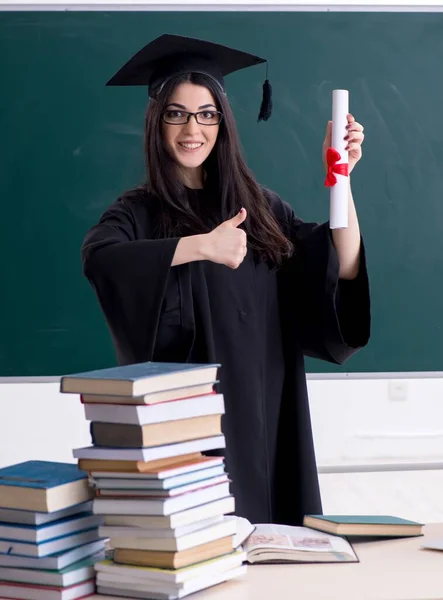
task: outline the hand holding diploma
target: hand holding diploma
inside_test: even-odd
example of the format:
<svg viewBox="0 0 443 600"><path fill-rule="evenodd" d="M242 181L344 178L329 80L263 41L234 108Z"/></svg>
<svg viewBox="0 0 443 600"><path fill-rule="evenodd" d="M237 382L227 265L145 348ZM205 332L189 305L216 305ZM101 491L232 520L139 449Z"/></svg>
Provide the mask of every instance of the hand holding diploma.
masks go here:
<svg viewBox="0 0 443 600"><path fill-rule="evenodd" d="M332 232L332 240L337 252L340 267L339 274L340 279L354 279L359 273L361 240L358 219L353 199L349 176L356 164L362 157L362 143L364 139L363 128L348 111L347 101L347 91L345 91L345 112L342 104L340 118L334 119L334 109L333 113L333 120L328 122L325 138L323 144L323 160L327 174L325 183L331 190L330 225ZM334 147L334 143L337 138L334 134L334 120L341 120L341 126L335 127L335 134L339 136L337 143L341 151ZM340 179L341 187L336 187ZM346 170L346 175L339 173ZM336 152L341 155L338 159ZM340 192L338 199L336 192ZM342 93L344 90L335 90Z"/></svg>
<svg viewBox="0 0 443 600"><path fill-rule="evenodd" d="M333 120L328 122L325 139L323 145L323 160L327 174L325 184L331 189L330 223L331 229L348 227L348 210L349 176L355 165L362 156L361 146L364 139L363 126L355 121L354 117L348 112L349 108L348 94L347 90L333 90Z"/></svg>

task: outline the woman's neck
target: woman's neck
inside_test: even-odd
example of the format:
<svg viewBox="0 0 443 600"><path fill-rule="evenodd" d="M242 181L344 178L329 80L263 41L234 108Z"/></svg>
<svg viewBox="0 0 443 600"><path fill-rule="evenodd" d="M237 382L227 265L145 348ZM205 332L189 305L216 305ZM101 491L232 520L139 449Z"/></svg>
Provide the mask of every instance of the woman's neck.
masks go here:
<svg viewBox="0 0 443 600"><path fill-rule="evenodd" d="M193 189L201 189L204 187L203 182L204 177L203 172L203 167L202 166L195 168L179 168L179 175L182 182L186 187Z"/></svg>

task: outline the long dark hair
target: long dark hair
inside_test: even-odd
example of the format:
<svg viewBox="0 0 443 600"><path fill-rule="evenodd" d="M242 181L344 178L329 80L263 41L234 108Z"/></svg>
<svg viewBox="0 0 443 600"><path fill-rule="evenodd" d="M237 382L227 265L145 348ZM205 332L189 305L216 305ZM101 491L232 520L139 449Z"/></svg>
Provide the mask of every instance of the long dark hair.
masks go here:
<svg viewBox="0 0 443 600"><path fill-rule="evenodd" d="M204 164L205 178L205 187L218 202L218 211L219 221L216 225L232 217L243 207L247 210L247 218L243 225L248 237L248 244L258 256L275 266L280 265L285 257L290 256L293 249L290 242L284 235L277 221L270 210L267 198L243 159L234 117L228 101L217 84L209 77L201 74L189 73L168 81L155 99L151 99L148 105L145 122L145 156L147 175L147 190L162 202L161 220L159 225L162 237L205 233L212 229L194 210L185 187L179 178L179 174L174 161L165 147L161 130L161 115L175 87L181 83L187 82L206 87L214 97L218 110L224 114L214 148Z"/></svg>

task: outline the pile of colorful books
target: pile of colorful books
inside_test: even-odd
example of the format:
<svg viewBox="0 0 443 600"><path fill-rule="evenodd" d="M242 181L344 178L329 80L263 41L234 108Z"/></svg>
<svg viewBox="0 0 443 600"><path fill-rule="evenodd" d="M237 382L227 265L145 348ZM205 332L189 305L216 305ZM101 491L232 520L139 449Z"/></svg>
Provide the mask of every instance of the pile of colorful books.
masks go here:
<svg viewBox="0 0 443 600"><path fill-rule="evenodd" d="M98 529L103 522L103 518L92 513L91 489L88 485L87 477L76 465L46 461L29 461L0 469L0 598L18 598L26 600L76 600L95 592L95 576L94 563L104 559L104 540L100 536Z"/></svg>
<svg viewBox="0 0 443 600"><path fill-rule="evenodd" d="M223 395L214 392L218 365L204 365L157 363L144 363L63 377L61 383L61 392L80 394L90 428L93 446L73 450L79 468L86 472L94 489L93 512L104 517L104 525L99 528L100 535L108 538L114 557L96 564L98 592L108 595L142 598L178 598L245 574L244 553L235 549L236 519L227 516L235 507L223 456L204 456L205 451L219 451L226 446L221 424L224 411Z"/></svg>

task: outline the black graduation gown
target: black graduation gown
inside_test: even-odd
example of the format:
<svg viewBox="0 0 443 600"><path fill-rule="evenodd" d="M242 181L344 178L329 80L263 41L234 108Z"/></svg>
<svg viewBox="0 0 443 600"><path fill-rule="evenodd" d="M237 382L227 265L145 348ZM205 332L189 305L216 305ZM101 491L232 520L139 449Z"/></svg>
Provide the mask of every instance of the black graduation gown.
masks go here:
<svg viewBox="0 0 443 600"><path fill-rule="evenodd" d="M236 271L206 260L170 267L179 238L157 239L155 234L160 203L140 188L128 193L111 205L97 224L87 233L82 248L84 272L94 288L111 333L119 365L148 361L221 362L219 391L224 394L226 414L221 422L226 439L225 457L236 502L236 513L254 522L300 524L305 514L322 512L311 427L304 362L305 355L341 364L369 340L370 308L369 288L363 245L359 275L352 281L338 280L339 266L328 224L306 223L297 218L291 208L272 192L265 191L272 209L285 233L294 242L295 254L278 270L272 270L263 262L257 262L250 251ZM193 194L205 211L205 193Z"/></svg>

